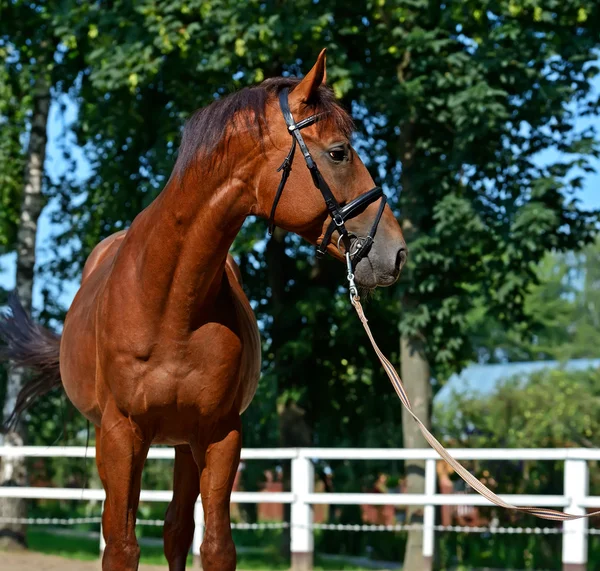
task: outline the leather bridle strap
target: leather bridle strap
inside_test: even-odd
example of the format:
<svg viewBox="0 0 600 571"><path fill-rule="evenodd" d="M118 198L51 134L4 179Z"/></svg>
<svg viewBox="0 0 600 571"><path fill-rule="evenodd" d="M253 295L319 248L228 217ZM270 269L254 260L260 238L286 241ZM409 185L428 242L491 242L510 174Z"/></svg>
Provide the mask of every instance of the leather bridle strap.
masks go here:
<svg viewBox="0 0 600 571"><path fill-rule="evenodd" d="M557 510L535 507L519 507L508 503L482 483L456 460L433 435L413 411L411 404L401 379L394 367L381 351L376 343L361 305L359 296L355 293L351 293L351 301L378 357L398 396L406 409L415 421L424 437L431 446L456 472L460 477L478 493L497 506L508 509L530 514L542 519L557 521L568 521L591 517L600 514L600 510L583 515L574 515ZM353 280L349 274L351 292L356 292Z"/></svg>
<svg viewBox="0 0 600 571"><path fill-rule="evenodd" d="M380 187L376 187L357 198L342 208L342 216L346 219L353 218L361 213L375 200L380 199L380 206L371 228L367 236L363 238L357 239L359 246L352 254L353 265L356 266L361 259L367 255L374 241L374 237L384 210L387 200ZM326 249L331 240L333 234L337 228L333 220L328 227L320 243L317 247L317 257L321 257L326 253Z"/></svg>
<svg viewBox="0 0 600 571"><path fill-rule="evenodd" d="M363 258L367 255L373 243L379 222L383 214L386 202L386 198L381 188L377 187L358 197L343 207L338 203L329 186L321 174L300 132L301 129L317 122L322 116L313 115L296 123L291 112L288 99L289 89L284 87L279 95L280 107L289 132L292 137L292 147L277 172L282 171L282 176L275 195L269 218L269 233L272 234L275 226L274 218L277 207L290 174L296 146L300 148L306 164L310 172L315 187L320 191L332 220L317 248L317 256L324 255L335 231L339 232L340 240L344 245L345 251L351 253L353 267ZM345 226L345 221L358 215L362 212L372 203L380 199L381 202L378 211L368 235L356 239L354 251L351 252L352 245L349 233Z"/></svg>
<svg viewBox="0 0 600 571"><path fill-rule="evenodd" d="M274 200L270 214L268 228L269 235L272 235L275 227L274 218L277 206L292 168L292 163L296 147L296 139L293 137L291 148L283 162L277 170L277 172L282 171L282 176Z"/></svg>
<svg viewBox="0 0 600 571"><path fill-rule="evenodd" d="M292 147L279 170L283 170L282 177L271 213L270 227L274 226L274 217L275 209L289 175L296 144L299 146L316 188L321 192L328 211L338 230L343 237L346 247L350 248L350 242L341 212L341 208L327 183L321 175L300 132L302 128L312 125L320 119L320 115L314 115L296 123L291 112L288 99L289 89L284 87L279 96L281 110L289 132L292 136Z"/></svg>
<svg viewBox="0 0 600 571"><path fill-rule="evenodd" d="M386 196L382 193L382 194L378 212L374 220L372 227L367 236L358 240L360 245L353 255L353 261L355 265L364 257L368 254L372 246L379 222L383 214L387 201Z"/></svg>

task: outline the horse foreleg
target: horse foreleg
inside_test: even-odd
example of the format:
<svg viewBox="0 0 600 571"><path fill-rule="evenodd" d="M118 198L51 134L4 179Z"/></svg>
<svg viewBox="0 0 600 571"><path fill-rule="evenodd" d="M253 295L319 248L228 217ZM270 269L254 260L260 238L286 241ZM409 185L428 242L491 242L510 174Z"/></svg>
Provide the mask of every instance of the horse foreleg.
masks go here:
<svg viewBox="0 0 600 571"><path fill-rule="evenodd" d="M190 447L186 445L175 447L174 481L173 486L173 499L167 508L163 533L164 541L164 550L169 566L169 571L185 571L187 556L193 539L194 529L194 506L199 494L200 479L198 467L191 453Z"/></svg>
<svg viewBox="0 0 600 571"><path fill-rule="evenodd" d="M106 545L102 563L102 571L137 571L140 551L135 534L135 525L140 492L142 471L149 447L149 442L144 441L141 431L130 419L122 415L113 403L109 403L102 415L101 428L97 433L98 439L96 443L98 468L106 493L105 509L103 517L103 529Z"/></svg>
<svg viewBox="0 0 600 571"><path fill-rule="evenodd" d="M236 571L236 552L231 533L230 520L230 498L234 480L239 464L241 445L241 424L239 414L234 414L227 420L222 421L216 428L204 455L205 465L200 478L201 491L205 520L205 529L203 542L201 548L201 558L204 571ZM195 449L194 454L198 458L198 453Z"/></svg>
<svg viewBox="0 0 600 571"><path fill-rule="evenodd" d="M108 486L106 476L106 464L103 459L100 443L101 441L101 428L98 426L95 427L95 444L96 450L95 459L98 473L103 486L105 490L106 498L103 505L102 518L102 527L101 531L103 535L105 543L106 543L108 533L107 530L111 528L110 519L110 506L108 500Z"/></svg>

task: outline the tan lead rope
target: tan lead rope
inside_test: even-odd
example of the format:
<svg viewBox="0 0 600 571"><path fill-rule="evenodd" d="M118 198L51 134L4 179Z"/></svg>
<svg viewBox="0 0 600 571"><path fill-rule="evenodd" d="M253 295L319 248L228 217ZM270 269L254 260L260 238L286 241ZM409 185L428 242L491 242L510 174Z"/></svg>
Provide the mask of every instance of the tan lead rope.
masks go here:
<svg viewBox="0 0 600 571"><path fill-rule="evenodd" d="M349 273L349 279L351 287L351 301L362 323L375 351L403 405L414 419L426 440L438 453L458 474L462 479L481 495L498 506L508 509L528 513L547 520L562 521L568 521L590 517L600 514L600 510L584 515L574 515L556 510L532 507L518 507L506 502L482 483L457 461L431 433L412 410L411 404L401 379L394 367L377 346L369 326L354 285Z"/></svg>

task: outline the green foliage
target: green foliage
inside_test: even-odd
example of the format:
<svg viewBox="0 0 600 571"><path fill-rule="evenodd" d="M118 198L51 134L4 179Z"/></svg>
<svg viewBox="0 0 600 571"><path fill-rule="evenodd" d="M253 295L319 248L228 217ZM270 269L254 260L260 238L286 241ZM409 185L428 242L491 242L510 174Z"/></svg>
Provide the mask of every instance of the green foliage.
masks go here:
<svg viewBox="0 0 600 571"><path fill-rule="evenodd" d="M434 412L434 427L443 440L457 447L506 448L565 447L597 447L599 443L600 391L600 368L576 372L556 370L537 373L528 378L510 379L498 386L494 393L487 396L468 394L456 394L450 402L436 405ZM536 569L558 569L560 559L559 544L550 536L514 536L509 543L504 536L477 537L472 534L444 537L441 552L442 568L458 564L477 567ZM495 491L503 493L530 494L563 494L563 462L483 462L472 463L469 467L476 475L488 471L497 483ZM494 508L493 512L499 519L500 525L529 526L539 525L539 519ZM590 475L590 494L597 493L600 483L598 471L591 466ZM594 542L590 547L590 565L598 556L598 543Z"/></svg>
<svg viewBox="0 0 600 571"><path fill-rule="evenodd" d="M40 0L31 2L23 0L0 0L0 124L2 136L0 140L0 254L12 250L15 245L24 180L25 158L29 136L32 107L32 95L42 78L50 84L52 97L69 92L79 75L85 71L81 55L90 49L85 36L81 36L82 19L86 10L76 2L65 2L61 0ZM52 193L52 189L45 180L44 193L48 198Z"/></svg>
<svg viewBox="0 0 600 571"><path fill-rule="evenodd" d="M596 2L496 2L478 0L467 2L373 2L367 15L360 6L341 9L334 19L339 39L348 49L342 60L348 62L350 86L345 97L367 107L366 124L372 137L385 143L385 166L389 186L402 186L398 202L405 222L412 260L404 280L402 329L407 335L425 334L431 362L441 377L471 356L466 315L481 295L488 313L507 325L526 320L522 300L527 287L534 281L533 267L549 249L576 249L592 237L597 216L580 212L572 193L582 184L574 167L589 168L588 158L598 153L592 130L577 134L573 128L576 115L595 112L597 102L591 96L589 80L597 73L598 6ZM552 148L564 154L542 164L538 152ZM381 160L380 147L374 147L375 159Z"/></svg>
<svg viewBox="0 0 600 571"><path fill-rule="evenodd" d="M234 90L288 70L298 73L298 58L315 53L313 36L317 36L327 20L327 13L311 10L312 2L305 0L279 6L275 12L269 4L258 2L168 0L170 1L116 2L109 11L99 3L86 3L84 18L91 49L84 53L85 71L78 94L81 104L75 131L80 144L86 146L95 174L83 184L68 179L62 182L63 210L58 216L70 215L74 227L62 237L65 243L75 236L82 241L82 249L75 253L75 267L57 269L76 274L84 259L99 240L118 229L128 226L140 210L149 204L162 188L172 169L182 123L193 111ZM79 193L81 200L73 200Z"/></svg>
<svg viewBox="0 0 600 571"><path fill-rule="evenodd" d="M471 394L456 395L448 405L441 405L436 410L436 426L441 434L462 446L489 448L550 447L565 447L598 446L600 439L600 369L575 372L556 370L535 374L525 381L521 379L511 379L501 384L492 395L484 397Z"/></svg>
<svg viewBox="0 0 600 571"><path fill-rule="evenodd" d="M22 138L26 130L26 121L30 103L25 83L22 75L18 74L12 61L11 52L11 47L4 42L0 35L0 59L2 63L0 67L0 124L2 136L0 140L0 254L11 250L16 239L20 200L23 183L24 163L24 154Z"/></svg>
<svg viewBox="0 0 600 571"><path fill-rule="evenodd" d="M439 543L438 568L444 570L458 569L462 570L483 568L536 570L541 569L557 571L561 570L561 542L556 540L556 536L512 535L509 541L504 534L492 534L454 533L450 532L443 535ZM593 566L598 554L591 550L589 562Z"/></svg>
<svg viewBox="0 0 600 571"><path fill-rule="evenodd" d="M402 208L412 259L397 295L383 291L369 310L389 353L397 356L397 323L406 334L424 333L436 376L441 379L472 356L469 314L479 303L503 325L528 321L523 304L525 290L536 280L533 268L549 248L572 249L589 240L597 217L580 211L571 194L578 186L573 167L588 168L588 158L596 153L592 132L574 133L575 113L595 110L589 99L589 81L595 75L596 7L594 2L553 4L555 26L534 18L528 3L449 3L433 8L427 2L383 3L349 6L335 2L270 3L225 1L211 2L181 1L117 3L109 11L92 2L77 10L75 31L89 49L81 50L85 71L78 95L81 105L75 131L92 162L95 174L83 184L63 180L61 220L67 215L73 224L61 239L62 244L77 236L83 247L52 269L65 276L76 276L84 259L99 239L125 226L157 195L172 167L182 121L193 109L266 76L305 71L320 47L329 46L328 80L355 112L359 129L358 145L368 156L370 166L384 173L394 206ZM315 268L296 240L287 239L296 250L294 262L287 251L274 262L287 268L280 282L285 308L276 308L264 253L264 223L249 221L235 246L246 274L246 287L257 308L265 340L265 372L256 409L249 410L248 442L277 442L275 396L290 391L299 396L321 441L347 442L399 444L396 409L381 415L370 409L389 410L378 399L391 394L369 352L347 350L364 343L338 291L340 269L327 264ZM540 149L556 148L566 156L541 167L537 159ZM367 416L388 427L373 427L373 437L355 427ZM310 379L301 373L311 367ZM82 44L66 38L66 45ZM588 15L582 22L580 8Z"/></svg>
<svg viewBox="0 0 600 571"><path fill-rule="evenodd" d="M84 260L100 239L126 226L159 193L172 169L183 121L192 111L236 89L275 75L305 73L322 47L329 47L328 82L354 115L358 129L356 144L375 175L383 177L392 206L402 217L411 252L410 262L398 288L377 292L366 308L384 352L398 362L398 333L423 336L436 377L440 381L478 353L490 355L498 345L510 356L542 357L592 354L596 323L598 267L586 266L584 294L565 281L573 270L537 266L549 251L578 251L596 232L597 214L582 212L574 197L592 157L598 156L594 130L575 131L575 117L599 111L589 86L597 71L600 7L595 0L534 1L530 0L372 1L362 4L329 0L288 2L172 0L65 2L11 0L1 5L0 44L5 65L0 69L0 201L0 252L12 246L22 173L21 159L28 114L27 87L39 71L49 74L56 92L70 92L80 109L73 129L93 168L89 180L78 181L71 172L46 192L61 199L56 219L68 225L57 246L81 244L48 269L56 278L78 278ZM279 444L277 404L290 395L300 401L318 446L401 446L400 406L372 354L342 291L343 267L331 261L314 262L311 249L291 235L266 244L264 221L248 220L233 247L263 331L264 370L257 397L244 417L246 446ZM60 432L59 402L54 397L31 412L31 441L53 441ZM370 463L348 465L335 466L337 491L356 491L356 482L371 482L376 468ZM81 441L82 422L70 425L67 441ZM149 470L147 485L162 483L159 468ZM551 428L550 439L566 438L566 429ZM595 421L590 422L574 431L582 438ZM56 466L53 474L62 478L69 467ZM246 484L252 488L261 475L255 473ZM15 75L17 60L24 70Z"/></svg>
<svg viewBox="0 0 600 571"><path fill-rule="evenodd" d="M479 360L490 361L508 359L514 361L557 359L590 358L598 357L598 345L600 341L600 297L598 285L599 274L600 240L578 252L571 252L564 254L548 254L536 270L537 283L531 285L524 298L524 309L527 321L508 330L487 314L487 309L483 301L472 313L470 318L473 343L478 352Z"/></svg>

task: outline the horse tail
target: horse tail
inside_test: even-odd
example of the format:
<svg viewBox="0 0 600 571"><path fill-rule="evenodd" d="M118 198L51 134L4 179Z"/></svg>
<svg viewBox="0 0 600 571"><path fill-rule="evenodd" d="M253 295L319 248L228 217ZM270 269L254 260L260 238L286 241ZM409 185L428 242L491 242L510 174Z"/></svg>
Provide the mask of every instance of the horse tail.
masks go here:
<svg viewBox="0 0 600 571"><path fill-rule="evenodd" d="M13 410L4 423L4 429L14 428L21 415L37 398L62 385L59 366L60 336L36 323L29 316L20 302L17 295L13 292L9 297L8 306L10 311L0 317L0 362L11 361L14 367L28 369L31 374L21 388L16 398Z"/></svg>

